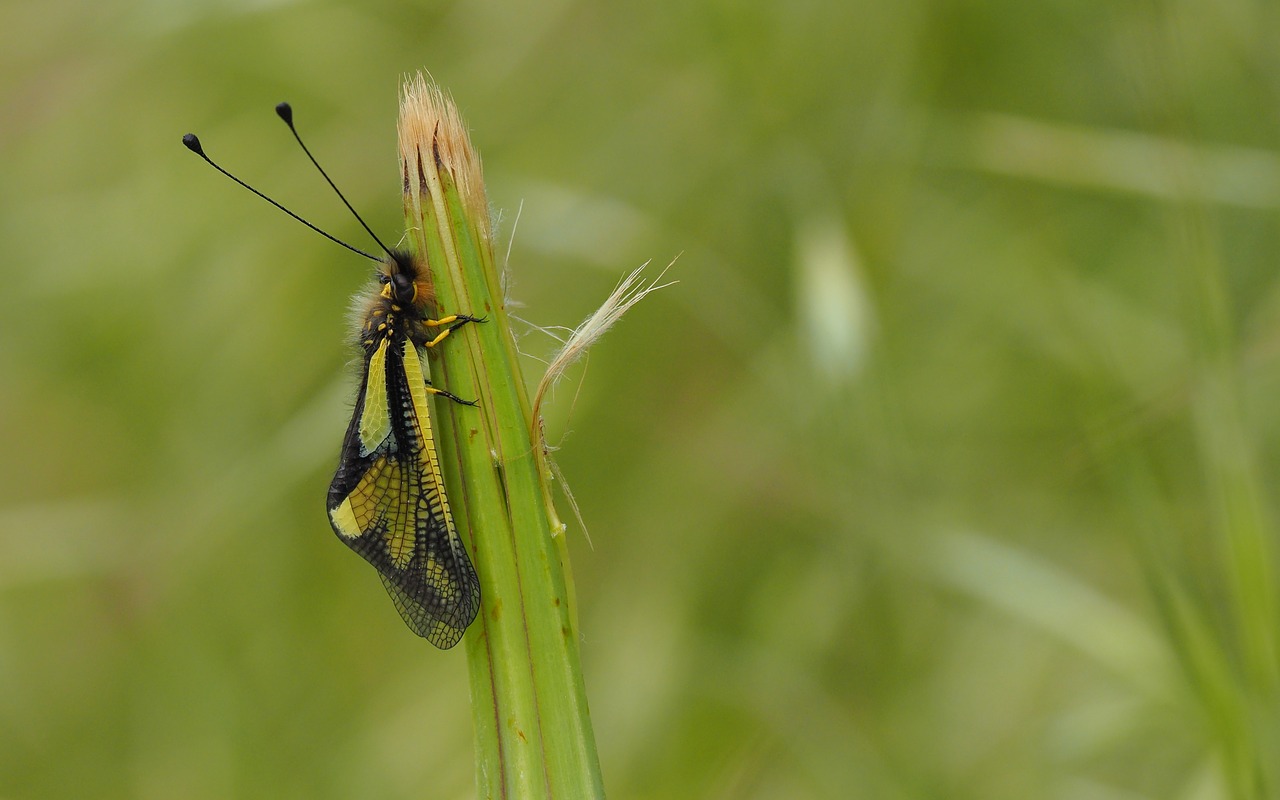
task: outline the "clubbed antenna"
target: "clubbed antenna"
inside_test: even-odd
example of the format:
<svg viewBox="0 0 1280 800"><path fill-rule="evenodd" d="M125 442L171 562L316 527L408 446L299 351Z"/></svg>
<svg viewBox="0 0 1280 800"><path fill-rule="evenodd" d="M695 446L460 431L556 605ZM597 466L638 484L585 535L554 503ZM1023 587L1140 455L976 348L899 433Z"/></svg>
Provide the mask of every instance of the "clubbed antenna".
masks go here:
<svg viewBox="0 0 1280 800"><path fill-rule="evenodd" d="M376 235L355 210L321 166L304 143L294 126L292 110L290 104L286 102L281 102L275 108L277 114L288 126L298 143L312 162L346 206L374 240L388 255L392 255L391 251Z"/></svg>
<svg viewBox="0 0 1280 800"><path fill-rule="evenodd" d="M198 137L192 133L186 133L183 138L183 144L190 150L198 155L218 171L235 182L321 235L338 244L362 256L374 261L383 260L343 241L324 231L238 178L220 166L211 159L204 150Z"/></svg>

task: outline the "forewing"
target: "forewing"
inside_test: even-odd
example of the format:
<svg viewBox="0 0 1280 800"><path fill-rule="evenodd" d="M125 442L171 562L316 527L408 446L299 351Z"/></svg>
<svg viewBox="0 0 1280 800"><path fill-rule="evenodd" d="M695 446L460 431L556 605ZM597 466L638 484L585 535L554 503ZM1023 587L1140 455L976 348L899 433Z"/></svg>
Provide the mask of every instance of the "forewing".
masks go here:
<svg viewBox="0 0 1280 800"><path fill-rule="evenodd" d="M328 505L331 524L340 539L376 567L401 617L413 631L441 649L455 646L477 613L480 601L478 578L453 524L439 475L426 401L426 386L416 349L410 342L397 346L385 339L367 361L360 396L344 442L340 464L329 491ZM389 425L376 424L385 418Z"/></svg>

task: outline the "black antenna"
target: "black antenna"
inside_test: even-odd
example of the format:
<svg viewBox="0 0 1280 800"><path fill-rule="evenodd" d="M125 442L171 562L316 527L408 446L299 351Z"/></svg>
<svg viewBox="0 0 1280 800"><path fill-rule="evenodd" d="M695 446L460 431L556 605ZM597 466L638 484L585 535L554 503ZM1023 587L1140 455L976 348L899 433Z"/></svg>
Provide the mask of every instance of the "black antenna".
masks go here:
<svg viewBox="0 0 1280 800"><path fill-rule="evenodd" d="M311 153L296 130L293 121L293 116L290 104L286 102L280 102L275 108L277 114L288 126L295 138L306 154L341 200L379 246L390 255L393 255L392 251L381 241L355 210Z"/></svg>
<svg viewBox="0 0 1280 800"><path fill-rule="evenodd" d="M204 151L198 137L192 133L187 133L183 138L183 143L187 148L201 157L218 171L314 231L334 242L354 252L371 260L381 262L382 259L357 248L337 238L314 225L233 175L214 162Z"/></svg>

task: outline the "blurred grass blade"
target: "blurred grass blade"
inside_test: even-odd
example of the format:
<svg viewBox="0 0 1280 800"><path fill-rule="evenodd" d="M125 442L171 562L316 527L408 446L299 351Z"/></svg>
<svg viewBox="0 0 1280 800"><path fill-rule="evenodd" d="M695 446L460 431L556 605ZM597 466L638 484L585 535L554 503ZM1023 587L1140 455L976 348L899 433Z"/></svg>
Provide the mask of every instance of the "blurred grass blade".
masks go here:
<svg viewBox="0 0 1280 800"><path fill-rule="evenodd" d="M981 114L955 127L956 161L984 170L1021 178L1112 192L1130 193L1171 201L1204 200L1241 208L1270 209L1280 208L1280 155L1271 150L1220 145L1206 145L1187 140L1126 131L1056 124L1009 115Z"/></svg>
<svg viewBox="0 0 1280 800"><path fill-rule="evenodd" d="M1170 697L1174 683L1174 666L1168 650L1153 630L1140 618L1047 561L989 538L969 533L954 533L938 537L936 567L942 580L1070 644L1128 680L1136 688L1158 698Z"/></svg>
<svg viewBox="0 0 1280 800"><path fill-rule="evenodd" d="M532 417L492 251L487 204L479 162L452 102L419 75L404 86L399 129L407 224L413 244L429 263L440 313L468 313L488 318L485 324L469 326L449 341L448 355L431 363L435 386L481 402L478 410L438 402L438 447L459 531L471 544L482 587L482 610L466 637L476 744L476 778L479 797L520 797L591 798L604 793L581 673L576 631L570 617L563 562L550 533L552 515L544 501L545 481L530 435Z"/></svg>
<svg viewBox="0 0 1280 800"><path fill-rule="evenodd" d="M847 384L859 371L867 354L874 321L873 311L862 280L860 263L845 226L834 213L813 215L801 221L796 239L797 307L804 344L816 371L829 387Z"/></svg>

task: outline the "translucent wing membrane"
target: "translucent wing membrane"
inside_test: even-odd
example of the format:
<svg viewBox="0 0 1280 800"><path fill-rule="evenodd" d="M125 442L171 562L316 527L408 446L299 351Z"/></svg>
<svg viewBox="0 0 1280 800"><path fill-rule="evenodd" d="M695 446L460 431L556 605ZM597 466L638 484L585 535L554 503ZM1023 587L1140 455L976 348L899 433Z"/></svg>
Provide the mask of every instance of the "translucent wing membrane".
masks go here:
<svg viewBox="0 0 1280 800"><path fill-rule="evenodd" d="M399 613L411 629L437 647L448 649L456 644L478 611L480 599L478 578L453 524L440 482L426 405L426 388L416 347L389 337L382 340L367 361L359 399L344 442L340 464L329 490L328 505L331 523L339 538L377 569ZM386 418L390 426L371 425L366 421Z"/></svg>

